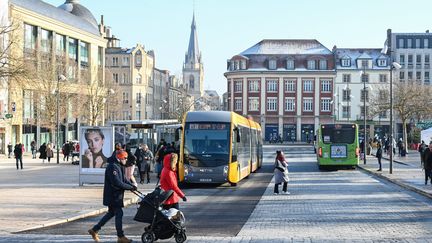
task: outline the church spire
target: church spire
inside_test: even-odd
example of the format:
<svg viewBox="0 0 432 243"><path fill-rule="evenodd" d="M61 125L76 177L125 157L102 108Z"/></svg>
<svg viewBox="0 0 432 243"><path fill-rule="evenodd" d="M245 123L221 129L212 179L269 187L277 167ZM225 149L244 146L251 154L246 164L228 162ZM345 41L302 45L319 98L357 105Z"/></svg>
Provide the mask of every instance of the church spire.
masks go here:
<svg viewBox="0 0 432 243"><path fill-rule="evenodd" d="M188 51L186 55L185 64L191 64L189 63L195 64L200 62L200 55L198 45L198 41L197 36L195 19L195 15L193 13L193 18L192 20L190 37L189 42Z"/></svg>

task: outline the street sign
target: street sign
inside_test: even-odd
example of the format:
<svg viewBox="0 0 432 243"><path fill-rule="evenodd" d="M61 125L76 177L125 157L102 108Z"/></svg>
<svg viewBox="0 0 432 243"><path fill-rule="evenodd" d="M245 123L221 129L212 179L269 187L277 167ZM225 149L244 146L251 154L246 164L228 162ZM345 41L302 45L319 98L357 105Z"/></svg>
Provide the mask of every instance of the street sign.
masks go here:
<svg viewBox="0 0 432 243"><path fill-rule="evenodd" d="M13 116L13 114L8 114L10 113L4 115L6 116L4 117L8 118L12 118Z"/></svg>

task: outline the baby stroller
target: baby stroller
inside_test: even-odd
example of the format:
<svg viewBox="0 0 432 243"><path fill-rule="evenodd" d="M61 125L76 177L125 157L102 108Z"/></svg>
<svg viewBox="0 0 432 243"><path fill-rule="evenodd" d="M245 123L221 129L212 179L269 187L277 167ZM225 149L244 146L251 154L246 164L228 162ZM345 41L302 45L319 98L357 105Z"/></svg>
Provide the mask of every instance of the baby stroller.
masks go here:
<svg viewBox="0 0 432 243"><path fill-rule="evenodd" d="M145 227L141 239L143 243L151 243L160 239L167 239L174 236L176 243L182 243L187 240L185 224L185 218L182 212L176 209L172 208L168 210L162 210L162 204L173 194L172 190L166 192L159 187L156 187L154 191L146 195L145 195L138 191L134 191L135 194L140 197L141 200L136 214L134 220L136 221L150 224L149 226Z"/></svg>

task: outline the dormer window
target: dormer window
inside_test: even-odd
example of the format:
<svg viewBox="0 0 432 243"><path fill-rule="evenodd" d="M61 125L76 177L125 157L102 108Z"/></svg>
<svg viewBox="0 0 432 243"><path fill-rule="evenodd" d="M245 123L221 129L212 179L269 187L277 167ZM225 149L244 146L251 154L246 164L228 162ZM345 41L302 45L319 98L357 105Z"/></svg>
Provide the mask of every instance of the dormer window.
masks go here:
<svg viewBox="0 0 432 243"><path fill-rule="evenodd" d="M348 58L345 58L341 59L341 66L344 67L350 67L351 65L351 60Z"/></svg>
<svg viewBox="0 0 432 243"><path fill-rule="evenodd" d="M271 59L270 61L269 59L269 64L268 68L271 70L275 70L276 68L276 60L275 59Z"/></svg>
<svg viewBox="0 0 432 243"><path fill-rule="evenodd" d="M367 60L361 60L361 67L364 68L368 68L369 66L369 61Z"/></svg>
<svg viewBox="0 0 432 243"><path fill-rule="evenodd" d="M234 69L237 70L239 69L239 61L235 61L235 64Z"/></svg>
<svg viewBox="0 0 432 243"><path fill-rule="evenodd" d="M387 60L384 58L379 58L377 63L379 67L385 67L387 64Z"/></svg>
<svg viewBox="0 0 432 243"><path fill-rule="evenodd" d="M294 60L292 59L287 59L286 62L286 69L289 70L293 70L295 69L294 64Z"/></svg>
<svg viewBox="0 0 432 243"><path fill-rule="evenodd" d="M326 70L327 68L327 60L320 60L319 63L319 69L322 70Z"/></svg>
<svg viewBox="0 0 432 243"><path fill-rule="evenodd" d="M232 71L234 70L234 61L230 61L230 66L229 64L230 68L229 66L231 72Z"/></svg>
<svg viewBox="0 0 432 243"><path fill-rule="evenodd" d="M307 63L307 69L314 70L316 69L315 62L315 60L308 60Z"/></svg>
<svg viewBox="0 0 432 243"><path fill-rule="evenodd" d="M243 70L247 69L246 68L246 60L241 60L240 65L241 63L240 68Z"/></svg>

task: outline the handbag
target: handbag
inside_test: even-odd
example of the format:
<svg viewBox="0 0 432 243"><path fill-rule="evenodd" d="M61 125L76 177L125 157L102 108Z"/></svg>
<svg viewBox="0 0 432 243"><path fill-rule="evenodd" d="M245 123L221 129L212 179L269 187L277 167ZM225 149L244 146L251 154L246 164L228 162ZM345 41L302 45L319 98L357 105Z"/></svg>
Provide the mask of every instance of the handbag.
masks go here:
<svg viewBox="0 0 432 243"><path fill-rule="evenodd" d="M279 170L281 172L285 172L285 168L284 168L279 160L277 160L275 168Z"/></svg>

